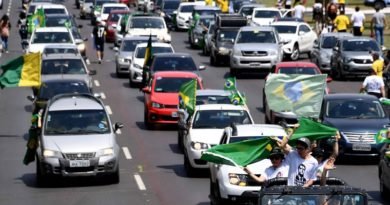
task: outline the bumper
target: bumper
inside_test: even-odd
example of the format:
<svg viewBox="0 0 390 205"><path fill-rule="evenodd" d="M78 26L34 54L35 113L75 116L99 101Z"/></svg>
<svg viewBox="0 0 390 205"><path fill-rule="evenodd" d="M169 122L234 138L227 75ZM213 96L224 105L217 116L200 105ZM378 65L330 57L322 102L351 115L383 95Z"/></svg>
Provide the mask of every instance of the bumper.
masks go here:
<svg viewBox="0 0 390 205"><path fill-rule="evenodd" d="M255 69L261 70L265 70L270 69L277 64L277 56L273 57L257 57L237 56L232 56L230 60L230 66L235 69L244 69L257 70Z"/></svg>
<svg viewBox="0 0 390 205"><path fill-rule="evenodd" d="M207 169L209 168L209 164L205 161L200 159L203 151L205 150L194 150L190 145L188 152L187 150L187 155L190 163L193 168L203 169Z"/></svg>
<svg viewBox="0 0 390 205"><path fill-rule="evenodd" d="M139 69L133 67L130 67L130 76L129 76L133 82L137 83L141 83L142 81L142 71L143 70Z"/></svg>
<svg viewBox="0 0 390 205"><path fill-rule="evenodd" d="M127 62L122 62L116 61L117 71L120 74L128 74L129 72L130 63L129 62L125 63Z"/></svg>
<svg viewBox="0 0 390 205"><path fill-rule="evenodd" d="M363 151L361 147L357 149L358 146L357 146L352 143L348 143L344 141L341 141L339 146L341 156L356 156L363 157L361 156L370 157L375 157L379 156L381 148L382 148L383 144L368 144L370 148L369 149L366 147L366 151ZM367 144L362 144L366 146L367 146Z"/></svg>
<svg viewBox="0 0 390 205"><path fill-rule="evenodd" d="M372 68L372 64L357 64L353 62L345 64L344 64L342 68L343 72L343 73L357 75L368 75L370 72Z"/></svg>
<svg viewBox="0 0 390 205"><path fill-rule="evenodd" d="M247 200L252 198L253 197L248 197L249 195L247 194L252 193L256 194L260 190L260 186L240 186L228 184L222 184L224 185L220 186L221 193L221 197L223 198L237 201L238 200Z"/></svg>
<svg viewBox="0 0 390 205"><path fill-rule="evenodd" d="M159 109L153 108L149 110L149 114L148 116L149 122L153 123L164 124L177 124L179 117L178 119L177 109L167 108Z"/></svg>
<svg viewBox="0 0 390 205"><path fill-rule="evenodd" d="M320 70L323 71L329 71L331 70L330 61L330 60L328 61L320 61L318 67L319 65Z"/></svg>

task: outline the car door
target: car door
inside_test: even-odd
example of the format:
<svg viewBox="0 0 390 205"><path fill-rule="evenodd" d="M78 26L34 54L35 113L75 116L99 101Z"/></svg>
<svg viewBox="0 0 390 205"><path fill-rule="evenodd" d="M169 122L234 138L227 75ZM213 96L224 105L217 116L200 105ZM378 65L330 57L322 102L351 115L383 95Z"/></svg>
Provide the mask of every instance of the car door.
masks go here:
<svg viewBox="0 0 390 205"><path fill-rule="evenodd" d="M311 31L309 27L308 26L304 24L300 24L298 28L298 40L299 48L300 52L304 52L312 50L311 49L312 41L312 37L310 31Z"/></svg>

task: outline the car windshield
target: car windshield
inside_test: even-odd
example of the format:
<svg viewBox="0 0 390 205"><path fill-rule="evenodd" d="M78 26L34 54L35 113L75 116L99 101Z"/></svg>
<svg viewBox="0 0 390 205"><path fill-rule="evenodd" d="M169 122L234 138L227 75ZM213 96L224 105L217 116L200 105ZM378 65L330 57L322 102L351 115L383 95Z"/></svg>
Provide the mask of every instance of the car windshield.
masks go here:
<svg viewBox="0 0 390 205"><path fill-rule="evenodd" d="M111 13L109 18L108 21L116 23L118 22L120 17L125 14L121 13Z"/></svg>
<svg viewBox="0 0 390 205"><path fill-rule="evenodd" d="M51 60L43 60L42 63L41 71L42 75L59 74L86 74L86 69L81 59L53 59L55 60L49 59Z"/></svg>
<svg viewBox="0 0 390 205"><path fill-rule="evenodd" d="M33 45L35 43L73 43L69 32L54 32L46 31L44 32L35 32L33 37L32 41Z"/></svg>
<svg viewBox="0 0 390 205"><path fill-rule="evenodd" d="M191 57L180 57L172 56L170 57L155 57L152 63L151 70L152 72L163 71L196 71L198 70L194 61Z"/></svg>
<svg viewBox="0 0 390 205"><path fill-rule="evenodd" d="M44 8L44 13L47 14L66 14L66 10L63 8Z"/></svg>
<svg viewBox="0 0 390 205"><path fill-rule="evenodd" d="M206 95L204 96L196 96L196 105L209 104L231 104L231 101L229 96L225 96L215 95L216 96L210 95Z"/></svg>
<svg viewBox="0 0 390 205"><path fill-rule="evenodd" d="M360 100L338 99L336 100L329 100L325 105L325 115L330 118L340 118L361 119L371 119L386 118L385 113L379 101L365 100Z"/></svg>
<svg viewBox="0 0 390 205"><path fill-rule="evenodd" d="M342 194L334 194L326 195L322 193L310 194L271 194L266 194L262 196L260 204L286 205L326 205L324 204L331 205L364 205L365 201L364 196L359 194Z"/></svg>
<svg viewBox="0 0 390 205"><path fill-rule="evenodd" d="M69 16L51 16L48 18L46 18L45 22L45 26L48 27L58 27L67 26L71 26L73 22L71 20Z"/></svg>
<svg viewBox="0 0 390 205"><path fill-rule="evenodd" d="M99 7L106 3L117 3L115 1L109 0L98 0L100 1L96 1L95 4L98 8Z"/></svg>
<svg viewBox="0 0 390 205"><path fill-rule="evenodd" d="M327 36L329 37L324 37L322 43L321 48L330 49L334 47L335 47L337 40L337 38L333 36Z"/></svg>
<svg viewBox="0 0 390 205"><path fill-rule="evenodd" d="M44 131L45 135L72 135L99 134L110 133L110 126L107 115L104 110L93 110L89 109L87 110L73 110L53 111L49 111L46 118L45 127Z"/></svg>
<svg viewBox="0 0 390 205"><path fill-rule="evenodd" d="M279 11L265 10L258 10L256 11L255 12L255 18L280 18L281 16L280 17L280 13Z"/></svg>
<svg viewBox="0 0 390 205"><path fill-rule="evenodd" d="M213 10L200 10L194 11L197 13L201 16L210 15L218 14L221 13L221 10L217 10L211 9Z"/></svg>
<svg viewBox="0 0 390 205"><path fill-rule="evenodd" d="M170 10L176 10L179 6L181 2L179 1L165 1L163 7L163 9Z"/></svg>
<svg viewBox="0 0 390 205"><path fill-rule="evenodd" d="M243 7L240 12L240 14L243 14L245 16L251 16L253 12L254 8L255 7Z"/></svg>
<svg viewBox="0 0 390 205"><path fill-rule="evenodd" d="M109 14L112 10L125 10L125 7L104 7L103 10L104 15L105 14Z"/></svg>
<svg viewBox="0 0 390 205"><path fill-rule="evenodd" d="M229 143L242 142L242 141L251 140L260 139L265 137L263 136L233 136L235 137L231 137Z"/></svg>
<svg viewBox="0 0 390 205"><path fill-rule="evenodd" d="M241 31L238 35L237 43L276 43L276 39L273 31L259 31L253 30L255 31Z"/></svg>
<svg viewBox="0 0 390 205"><path fill-rule="evenodd" d="M137 44L142 43L144 43L148 41L148 39L143 39L145 40L126 40L122 42L121 52L122 51L129 52L133 52L135 49L137 45Z"/></svg>
<svg viewBox="0 0 390 205"><path fill-rule="evenodd" d="M370 51L380 51L378 44L373 40L346 40L343 42L343 46L342 50L345 51L354 51L358 52L365 51L369 52Z"/></svg>
<svg viewBox="0 0 390 205"><path fill-rule="evenodd" d="M311 75L320 74L316 68L314 67L280 67L278 73L289 74L302 74Z"/></svg>
<svg viewBox="0 0 390 205"><path fill-rule="evenodd" d="M194 5L184 5L186 6L182 6L180 9L180 12L183 13L191 13L193 11L194 7Z"/></svg>
<svg viewBox="0 0 390 205"><path fill-rule="evenodd" d="M193 128L196 129L209 128L222 129L228 126L229 126L233 123L238 124L248 124L252 123L247 112L242 110L201 110L196 113L193 123Z"/></svg>
<svg viewBox="0 0 390 205"><path fill-rule="evenodd" d="M215 20L213 19L215 18L201 18L198 23L200 26L202 23L205 27L209 27L210 23Z"/></svg>
<svg viewBox="0 0 390 205"><path fill-rule="evenodd" d="M131 21L130 28L143 28L141 29L150 28L161 29L165 28L164 23L160 18L131 18Z"/></svg>
<svg viewBox="0 0 390 205"><path fill-rule="evenodd" d="M40 88L38 96L38 100L48 100L52 98L54 96L59 94L72 93L82 93L91 94L87 84L83 81L78 81L80 82L58 82L42 83L42 84Z"/></svg>
<svg viewBox="0 0 390 205"><path fill-rule="evenodd" d="M173 53L173 51L171 47L164 47L152 46L152 52L153 54L162 53ZM136 52L137 52L136 57L137 58L143 58L145 57L146 47L139 47Z"/></svg>
<svg viewBox="0 0 390 205"><path fill-rule="evenodd" d="M154 91L156 92L163 93L178 93L181 86L182 85L192 80L194 78L190 78L172 77L159 77L156 79ZM199 81L197 87L200 88Z"/></svg>
<svg viewBox="0 0 390 205"><path fill-rule="evenodd" d="M279 25L274 25L275 29L277 30L279 34L295 34L297 29L297 27L295 26Z"/></svg>
<svg viewBox="0 0 390 205"><path fill-rule="evenodd" d="M238 30L220 30L220 32L218 34L218 39L216 39L220 42L233 42L237 36Z"/></svg>

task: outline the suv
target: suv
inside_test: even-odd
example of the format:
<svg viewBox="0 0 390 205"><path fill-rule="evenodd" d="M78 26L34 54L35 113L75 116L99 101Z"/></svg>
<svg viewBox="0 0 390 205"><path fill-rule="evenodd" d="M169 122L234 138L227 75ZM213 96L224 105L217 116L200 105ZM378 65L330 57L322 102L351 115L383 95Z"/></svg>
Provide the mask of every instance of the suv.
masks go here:
<svg viewBox="0 0 390 205"><path fill-rule="evenodd" d="M230 75L236 76L239 71L269 71L279 62L281 61L283 56L282 47L282 41L280 41L279 36L274 27L261 27L245 26L240 28L234 43L230 58Z"/></svg>
<svg viewBox="0 0 390 205"><path fill-rule="evenodd" d="M36 152L37 158L36 176L38 184L44 184L49 181L50 177L57 176L68 177L89 176L108 175L113 183L119 183L119 160L120 148L117 143L115 131L123 127L123 123L116 123L112 126L111 121L103 103L99 99L87 94L64 94L53 97L48 103L43 115L41 133L39 137L39 146Z"/></svg>
<svg viewBox="0 0 390 205"><path fill-rule="evenodd" d="M147 36L152 35L152 37L156 37L158 40L163 42L170 43L171 41L171 36L169 32L163 17L158 16L142 15L133 15L129 17L127 25L126 30L127 35L134 36Z"/></svg>
<svg viewBox="0 0 390 205"><path fill-rule="evenodd" d="M29 42L28 53L42 52L45 46L58 44L63 45L67 44L68 45L76 45L75 42L74 38L71 31L68 28L64 27L44 27L40 28L36 28L33 32L30 38Z"/></svg>
<svg viewBox="0 0 390 205"><path fill-rule="evenodd" d="M253 199L247 196L255 193L260 190L260 184L252 178L241 168L230 165L218 164L210 163L210 198L213 204L229 204L229 202L244 202L253 201ZM233 125L233 126L225 128L221 140L218 144L227 144L246 140L255 139L272 136L285 136L286 134L285 129L278 125L257 124L245 125ZM248 165L251 170L257 170L254 174L259 175L268 167L272 165L269 159L265 159L255 163Z"/></svg>
<svg viewBox="0 0 390 205"><path fill-rule="evenodd" d="M179 125L185 125L184 129L187 134L183 136L183 145L178 145L184 147L184 165L187 175L191 176L195 175L197 169L205 169L209 167L208 162L201 159L202 152L216 145L220 142L224 128L231 125L232 123L239 124L254 124L253 120L247 107L243 106L228 104L205 104L203 105L199 105L195 107L195 111L191 118L188 121L188 123L179 123Z"/></svg>
<svg viewBox="0 0 390 205"><path fill-rule="evenodd" d="M210 52L210 65L216 65L225 62L229 62L229 60L234 41L236 39L238 31L239 31L240 27L247 25L247 19L241 15L235 14L221 14L216 17L215 28L214 34L211 39Z"/></svg>

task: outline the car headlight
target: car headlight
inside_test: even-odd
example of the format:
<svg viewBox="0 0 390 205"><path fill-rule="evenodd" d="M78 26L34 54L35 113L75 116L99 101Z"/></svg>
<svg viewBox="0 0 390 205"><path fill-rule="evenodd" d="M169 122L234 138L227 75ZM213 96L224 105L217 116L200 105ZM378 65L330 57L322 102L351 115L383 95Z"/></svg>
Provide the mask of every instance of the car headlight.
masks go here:
<svg viewBox="0 0 390 205"><path fill-rule="evenodd" d="M277 55L277 51L273 50L271 50L270 52L269 50L269 55L274 56L272 55Z"/></svg>
<svg viewBox="0 0 390 205"><path fill-rule="evenodd" d="M229 173L229 183L233 185L242 186L246 186L247 184L247 180L248 176L245 174L239 174L233 173Z"/></svg>
<svg viewBox="0 0 390 205"><path fill-rule="evenodd" d="M196 150L207 149L209 148L209 145L207 143L197 142L191 142L191 147Z"/></svg>
<svg viewBox="0 0 390 205"><path fill-rule="evenodd" d="M112 148L105 148L107 149L103 149L101 152L101 155L99 156L109 156L114 155L114 149Z"/></svg>
<svg viewBox="0 0 390 205"><path fill-rule="evenodd" d="M118 57L118 61L121 63L125 63L125 58L121 57Z"/></svg>
<svg viewBox="0 0 390 205"><path fill-rule="evenodd" d="M77 45L78 50L80 51L84 51L85 49L86 48L84 43L81 43Z"/></svg>
<svg viewBox="0 0 390 205"><path fill-rule="evenodd" d="M134 67L138 69L142 69L142 66L141 66L137 64L133 64L133 68Z"/></svg>
<svg viewBox="0 0 390 205"><path fill-rule="evenodd" d="M163 108L163 105L159 103L155 102L152 102L152 107L155 108Z"/></svg>
<svg viewBox="0 0 390 205"><path fill-rule="evenodd" d="M45 149L43 152L43 156L46 158L62 158L62 154L58 151L51 150Z"/></svg>

